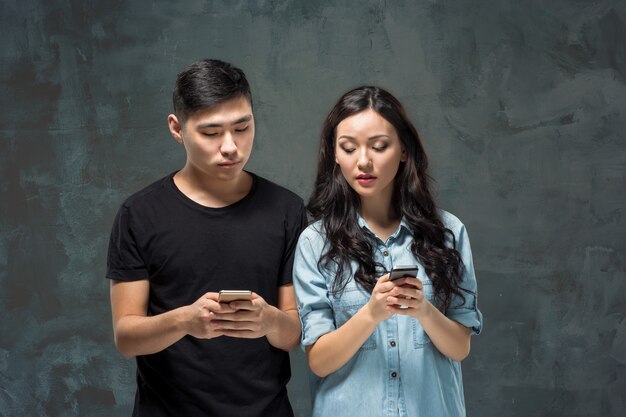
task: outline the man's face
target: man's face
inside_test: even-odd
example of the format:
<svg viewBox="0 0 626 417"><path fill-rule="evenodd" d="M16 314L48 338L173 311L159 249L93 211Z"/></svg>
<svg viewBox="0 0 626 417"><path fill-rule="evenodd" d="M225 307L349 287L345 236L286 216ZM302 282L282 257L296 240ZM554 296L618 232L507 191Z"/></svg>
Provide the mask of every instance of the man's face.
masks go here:
<svg viewBox="0 0 626 417"><path fill-rule="evenodd" d="M237 97L223 102L210 108L198 111L188 117L185 123L179 130L179 137L172 131L176 140L182 143L187 151L187 167L214 179L229 180L237 179L248 160L253 146L255 127L251 105L248 99L244 97Z"/></svg>

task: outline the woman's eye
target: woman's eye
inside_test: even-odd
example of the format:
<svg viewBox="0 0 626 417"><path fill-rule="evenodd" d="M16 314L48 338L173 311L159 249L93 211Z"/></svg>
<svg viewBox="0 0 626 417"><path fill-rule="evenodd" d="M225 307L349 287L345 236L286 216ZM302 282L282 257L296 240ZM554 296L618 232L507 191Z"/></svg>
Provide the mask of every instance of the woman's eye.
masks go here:
<svg viewBox="0 0 626 417"><path fill-rule="evenodd" d="M378 152L380 152L384 151L387 147L387 145L383 145L381 146L377 146L373 147L374 150Z"/></svg>
<svg viewBox="0 0 626 417"><path fill-rule="evenodd" d="M345 152L349 154L353 153L356 150L353 148L342 148L344 152Z"/></svg>

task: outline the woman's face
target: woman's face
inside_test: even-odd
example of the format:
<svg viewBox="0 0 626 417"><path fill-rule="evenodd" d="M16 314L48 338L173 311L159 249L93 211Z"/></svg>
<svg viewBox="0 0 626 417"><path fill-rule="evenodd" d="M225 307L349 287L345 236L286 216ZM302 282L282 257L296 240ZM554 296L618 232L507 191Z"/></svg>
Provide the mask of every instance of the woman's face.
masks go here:
<svg viewBox="0 0 626 417"><path fill-rule="evenodd" d="M341 121L336 128L335 159L348 183L362 198L391 199L393 191L393 182L400 164L407 159L406 153L395 129L387 120L370 108L348 117Z"/></svg>

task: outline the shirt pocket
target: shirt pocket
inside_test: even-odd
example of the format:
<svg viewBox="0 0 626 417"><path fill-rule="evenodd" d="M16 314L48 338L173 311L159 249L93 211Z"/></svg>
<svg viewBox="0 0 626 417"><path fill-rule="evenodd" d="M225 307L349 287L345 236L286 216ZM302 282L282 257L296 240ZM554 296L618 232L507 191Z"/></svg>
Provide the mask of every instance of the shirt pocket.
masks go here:
<svg viewBox="0 0 626 417"><path fill-rule="evenodd" d="M363 290L348 285L340 295L333 300L333 311L336 328L340 327L356 314L369 300L369 294ZM359 349L368 350L376 349L376 334L377 330L375 330L362 345Z"/></svg>
<svg viewBox="0 0 626 417"><path fill-rule="evenodd" d="M420 349L427 345L431 343L430 338L424 330L421 324L417 319L412 319L412 328L414 347L416 349ZM426 297L431 303L435 304L434 299L433 287L430 281L423 280L423 290Z"/></svg>

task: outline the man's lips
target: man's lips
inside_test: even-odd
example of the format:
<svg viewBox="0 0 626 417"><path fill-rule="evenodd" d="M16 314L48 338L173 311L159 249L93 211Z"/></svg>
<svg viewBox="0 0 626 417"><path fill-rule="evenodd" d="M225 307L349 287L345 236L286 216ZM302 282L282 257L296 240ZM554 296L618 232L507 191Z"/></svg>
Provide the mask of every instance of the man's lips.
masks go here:
<svg viewBox="0 0 626 417"><path fill-rule="evenodd" d="M226 168L232 167L237 165L241 162L239 161L229 161L227 162L219 163L218 166Z"/></svg>

